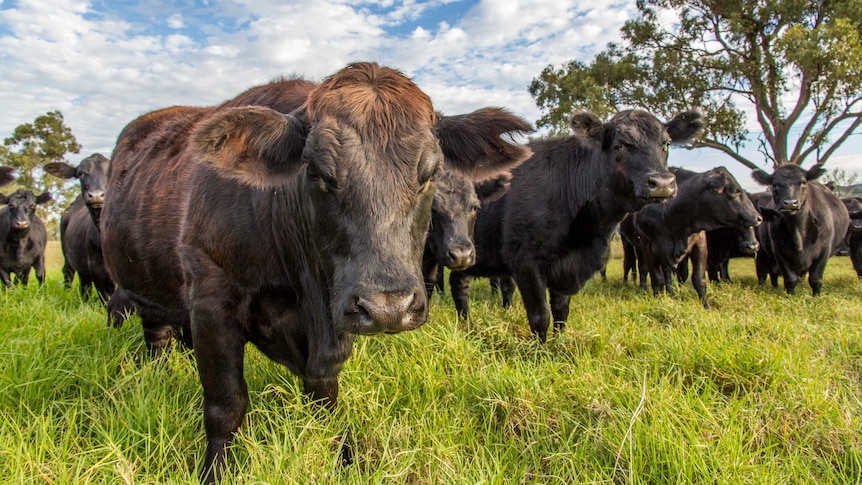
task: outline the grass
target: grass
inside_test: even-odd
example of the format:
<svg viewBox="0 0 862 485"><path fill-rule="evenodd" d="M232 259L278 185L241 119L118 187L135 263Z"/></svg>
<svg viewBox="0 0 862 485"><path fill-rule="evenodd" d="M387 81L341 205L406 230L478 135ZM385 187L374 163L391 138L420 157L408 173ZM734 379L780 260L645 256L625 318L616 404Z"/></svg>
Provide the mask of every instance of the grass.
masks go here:
<svg viewBox="0 0 862 485"><path fill-rule="evenodd" d="M812 298L806 283L793 298L771 288L757 288L752 260L734 260L730 268L736 282L708 286L714 310L703 310L689 284L674 297L653 297L622 281L620 256L613 254L606 283L594 279L574 300L568 328L541 345L530 334L519 298L508 311L491 299L486 281L473 283L473 322L459 323L449 297L432 299L430 322L418 330L394 336L360 337L340 377L340 405L332 414L307 403L298 379L248 346L246 372L251 398L248 415L230 450L227 483L466 484L677 483L790 483L837 484L862 482L862 287L845 256L830 260L821 297ZM0 296L0 483L194 484L204 448L200 388L192 354L176 349L157 361L147 358L137 319L116 330L107 328L103 309L64 288L55 262L44 287L13 288ZM351 441L357 462L347 468L338 465L338 440Z"/></svg>

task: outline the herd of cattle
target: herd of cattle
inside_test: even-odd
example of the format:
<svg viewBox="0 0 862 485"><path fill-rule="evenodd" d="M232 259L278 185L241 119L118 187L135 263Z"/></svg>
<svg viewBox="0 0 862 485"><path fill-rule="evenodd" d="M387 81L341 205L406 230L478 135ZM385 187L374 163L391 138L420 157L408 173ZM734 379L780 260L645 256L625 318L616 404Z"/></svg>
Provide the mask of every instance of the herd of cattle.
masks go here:
<svg viewBox="0 0 862 485"><path fill-rule="evenodd" d="M571 135L519 144L515 140L532 131L529 123L501 108L484 108L465 115L447 116L435 111L429 97L399 71L369 63L354 63L316 84L302 79L280 80L251 89L217 107L169 107L137 117L122 130L110 160L97 153L74 166L51 162L44 169L55 177L80 180L81 194L62 216L60 229L67 286L77 273L84 296L95 286L115 326L132 310L140 317L148 350L157 356L174 337L193 347L203 389L207 445L200 478L205 483L218 481L224 470L225 449L244 417L249 399L243 375L244 345L249 342L300 377L310 398L335 406L339 372L351 352L355 336L413 330L427 321L430 293L442 284L442 267L450 268L450 290L459 315L468 318L470 278L488 276L510 304L513 289L519 289L532 331L544 342L552 325L561 329L568 316L571 299L608 261L611 238L619 227L625 250L625 274L636 272L644 289L649 275L654 292L673 290L673 280L690 278L704 306L708 306L705 278L727 278L727 259L755 252L758 280L782 278L789 294L806 273L814 295L819 294L826 261L847 238L856 271L862 271L862 204L855 198L843 202L817 181L823 167L779 166L772 175L758 170L752 176L770 191L748 195L724 167L701 173L666 167L669 145L689 143L704 127L699 111L687 111L664 123L645 111L623 111L604 121L586 111L571 116ZM0 274L8 286L12 272L25 284L32 266L40 282L44 279L45 228L33 210L51 197L20 190L2 198ZM11 182L10 170L1 170L0 182Z"/></svg>

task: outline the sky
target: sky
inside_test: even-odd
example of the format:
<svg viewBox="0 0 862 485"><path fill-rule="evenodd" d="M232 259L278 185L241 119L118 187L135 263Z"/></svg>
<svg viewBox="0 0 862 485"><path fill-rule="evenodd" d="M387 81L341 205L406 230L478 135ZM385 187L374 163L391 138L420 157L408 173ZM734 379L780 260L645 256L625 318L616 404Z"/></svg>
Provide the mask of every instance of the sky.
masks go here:
<svg viewBox="0 0 862 485"><path fill-rule="evenodd" d="M611 42L620 40L619 28L636 13L635 0L342 0L188 0L173 2L158 0L0 0L0 138L10 136L15 127L51 110L59 110L84 150L66 157L73 163L97 151L109 157L119 133L127 123L146 112L173 105L207 106L221 103L247 89L281 76L300 75L316 82L354 61L373 61L401 70L431 97L437 110L450 115L469 112L485 106L503 106L534 124L542 115L528 91L528 85L548 65L559 66L573 59L589 62ZM672 149L669 164L702 171L724 164L748 190L759 190L745 167L717 151ZM830 159L828 165L862 175L862 132ZM751 143L743 152L758 159Z"/></svg>

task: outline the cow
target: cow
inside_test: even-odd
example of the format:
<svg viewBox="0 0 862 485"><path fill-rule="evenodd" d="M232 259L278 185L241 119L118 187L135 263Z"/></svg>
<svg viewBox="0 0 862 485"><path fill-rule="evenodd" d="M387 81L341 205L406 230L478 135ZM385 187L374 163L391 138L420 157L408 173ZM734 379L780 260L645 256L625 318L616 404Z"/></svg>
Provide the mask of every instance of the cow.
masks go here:
<svg viewBox="0 0 862 485"><path fill-rule="evenodd" d="M712 282L731 282L729 271L729 262L730 258L749 257L755 257L759 248L759 243L756 236L755 228L720 228L705 232L708 250L707 267L708 280Z"/></svg>
<svg viewBox="0 0 862 485"><path fill-rule="evenodd" d="M821 164L815 164L806 171L794 164L786 164L777 167L771 175L760 169L752 172L753 179L760 184L771 188L772 200L767 206L761 208L766 223L760 233L762 247L766 248L784 280L784 286L787 294L793 294L800 278L808 274L808 282L815 297L821 293L823 275L828 260L843 243L850 223L848 211L839 198L832 191L815 181L827 171Z"/></svg>
<svg viewBox="0 0 862 485"><path fill-rule="evenodd" d="M80 182L80 193L62 215L60 225L61 246L64 258L63 275L66 286L71 286L74 276L78 274L81 294L85 298L89 298L91 288L95 287L101 301L107 301L114 289L114 283L107 271L103 260L100 227L101 213L105 198L105 191L110 160L101 154L96 153L85 158L76 166L63 162L53 162L45 165L45 171L54 176L65 180L76 179Z"/></svg>
<svg viewBox="0 0 862 485"><path fill-rule="evenodd" d="M15 179L14 173L14 168L10 167L6 167L0 166L0 187L6 186L12 183Z"/></svg>
<svg viewBox="0 0 862 485"><path fill-rule="evenodd" d="M706 232L721 228L731 228L750 231L762 223L762 218L735 178L722 166L709 171L698 173L676 168L671 169L678 181L678 195L665 204L648 206L636 213L627 215L620 227L625 239L635 247L640 265L640 287L646 290L646 280L648 272L654 294L665 291L672 294L674 278L688 279L677 274L678 265L687 257L692 263L691 280L703 306L709 309L709 303L706 292L706 267L708 254Z"/></svg>
<svg viewBox="0 0 862 485"><path fill-rule="evenodd" d="M249 399L243 374L244 345L248 342L301 378L309 398L331 408L337 402L339 372L351 352L355 336L399 332L418 328L426 321L429 309L420 268L425 239L429 227L437 173L441 167L471 180L493 179L529 158L530 149L512 140L532 130L528 122L500 108L483 108L461 116L437 115L428 96L398 70L371 63L353 63L323 80L306 94L295 97L302 103L286 114L265 106L172 107L144 115L123 128L114 151L102 227L106 263L123 293L139 311L149 351L159 354L176 328L190 332L202 387L206 446L200 480L207 484L222 478L226 449L245 414Z"/></svg>
<svg viewBox="0 0 862 485"><path fill-rule="evenodd" d="M483 205L498 199L508 190L511 175L507 172L492 180L477 183L441 168L436 178L436 190L432 206L431 224L426 240L422 268L428 299L431 297L435 288L442 294L444 289L443 280L443 268L464 269L472 265L475 260L475 248L473 242L474 225L478 209Z"/></svg>
<svg viewBox="0 0 862 485"><path fill-rule="evenodd" d="M7 288L12 286L11 274L15 274L16 283L28 285L31 270L34 270L38 283L43 285L45 277L45 250L47 242L47 231L44 224L36 213L36 206L52 201L52 194L46 191L37 196L29 190L19 189L7 196L0 193L0 204L4 204L0 211L0 240L2 244L0 251L0 279Z"/></svg>
<svg viewBox="0 0 862 485"><path fill-rule="evenodd" d="M570 300L594 274L605 266L611 234L626 213L639 210L647 204L665 201L676 194L676 183L666 164L669 144L689 142L703 127L702 115L696 111L685 112L664 124L653 115L641 110L629 110L618 113L605 123L589 111L576 112L570 119L573 135L534 141L529 144L534 154L528 162L513 170L510 188L502 198L481 208L477 217L475 235L477 261L470 269L450 272L451 291L457 311L462 318L469 319L469 281L473 277L513 277L522 298L531 330L542 342L546 341L552 315L556 329L561 329L568 316ZM550 290L551 307L549 312L546 290Z"/></svg>
<svg viewBox="0 0 862 485"><path fill-rule="evenodd" d="M846 237L846 244L848 248L848 255L855 270L859 278L862 278L862 198L858 197L847 197L841 199L847 209L850 220L850 225Z"/></svg>

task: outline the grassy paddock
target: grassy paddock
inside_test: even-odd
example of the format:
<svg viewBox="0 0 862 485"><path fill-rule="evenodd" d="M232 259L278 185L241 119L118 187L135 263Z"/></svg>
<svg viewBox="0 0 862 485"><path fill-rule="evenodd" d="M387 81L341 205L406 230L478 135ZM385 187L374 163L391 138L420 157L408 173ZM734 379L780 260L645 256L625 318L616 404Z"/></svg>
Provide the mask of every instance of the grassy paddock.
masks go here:
<svg viewBox="0 0 862 485"><path fill-rule="evenodd" d="M340 406L332 415L307 403L298 380L249 346L245 370L252 399L248 415L230 451L228 483L469 484L674 483L858 483L862 474L862 288L846 257L830 260L822 297L812 299L806 283L795 297L756 285L752 260L734 260L730 269L737 282L708 287L714 310L702 310L690 285L680 288L678 296L654 298L621 281L621 262L615 250L606 282L594 280L575 298L567 329L542 345L530 336L519 299L509 311L492 302L486 281L473 283L473 322L459 323L449 299L434 296L429 322L418 331L392 336L360 338L341 376ZM192 354L178 350L155 362L146 357L138 321L134 319L119 330L107 329L102 309L62 287L59 265L53 265L46 285L0 292L0 479L4 483L110 483L141 484L196 483L197 467L204 450L200 389ZM352 442L357 463L344 469L337 464L337 440L345 435Z"/></svg>

